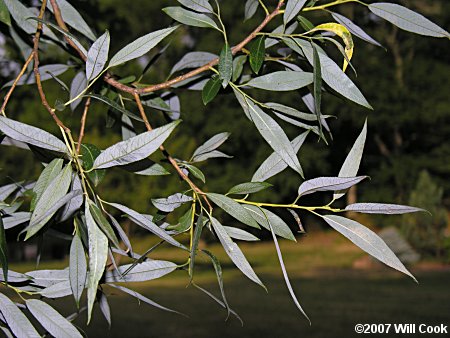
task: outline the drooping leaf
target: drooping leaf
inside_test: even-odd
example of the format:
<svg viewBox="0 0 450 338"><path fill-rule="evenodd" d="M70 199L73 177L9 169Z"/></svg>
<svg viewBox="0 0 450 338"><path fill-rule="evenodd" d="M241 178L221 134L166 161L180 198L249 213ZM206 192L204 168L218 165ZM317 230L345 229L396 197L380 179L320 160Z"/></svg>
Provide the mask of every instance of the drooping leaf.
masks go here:
<svg viewBox="0 0 450 338"><path fill-rule="evenodd" d="M167 198L163 198L153 199L151 200L153 205L158 209L164 212L170 213L171 212L182 205L183 204L189 202L193 200L192 197L179 193L177 193L172 195Z"/></svg>
<svg viewBox="0 0 450 338"><path fill-rule="evenodd" d="M381 47L383 47L381 44L374 39L361 28L346 17L338 13L332 12L331 13L333 18L339 23L343 25L354 35L374 45Z"/></svg>
<svg viewBox="0 0 450 338"><path fill-rule="evenodd" d="M38 293L43 297L53 299L61 298L66 297L70 295L72 295L72 290L69 281L66 281L55 284L54 284L43 289Z"/></svg>
<svg viewBox="0 0 450 338"><path fill-rule="evenodd" d="M1 212L0 213L0 263L2 267L3 275L6 283L8 283L8 254L6 238L5 230L3 222L3 216Z"/></svg>
<svg viewBox="0 0 450 338"><path fill-rule="evenodd" d="M239 184L230 189L227 194L240 194L244 195L258 192L259 191L266 189L272 186L271 184L263 182L249 182L245 183Z"/></svg>
<svg viewBox="0 0 450 338"><path fill-rule="evenodd" d="M267 114L253 102L248 101L249 114L261 135L277 154L293 169L303 177L303 172L295 151L294 150L291 143L283 130L274 119Z"/></svg>
<svg viewBox="0 0 450 338"><path fill-rule="evenodd" d="M144 121L138 116L124 108L112 100L105 96L100 95L96 94L87 94L86 97L90 97L103 102L110 106L112 109L133 119L140 122Z"/></svg>
<svg viewBox="0 0 450 338"><path fill-rule="evenodd" d="M63 222L67 220L77 212L81 207L83 203L83 197L81 192L80 194L74 197L69 201L67 203L61 211L59 221ZM78 175L74 174L72 179L72 183L70 189L70 193L74 193L78 191L82 192L82 186L81 181Z"/></svg>
<svg viewBox="0 0 450 338"><path fill-rule="evenodd" d="M54 151L64 153L68 153L67 148L65 144L59 139L53 135L41 129L1 116L0 117L0 131L16 141L20 141L29 144L34 145L41 148L48 149Z"/></svg>
<svg viewBox="0 0 450 338"><path fill-rule="evenodd" d="M222 152L217 150L214 150L212 151L198 155L192 160L194 163L199 162L201 162L211 158L232 158L233 156L228 155Z"/></svg>
<svg viewBox="0 0 450 338"><path fill-rule="evenodd" d="M200 67L204 65L217 58L218 56L212 53L206 52L189 52L182 57L172 68L170 72L171 75L178 71L190 68L195 68Z"/></svg>
<svg viewBox="0 0 450 338"><path fill-rule="evenodd" d="M317 50L319 54L322 72L322 77L325 83L326 83L334 90L348 99L372 110L372 108L361 92L351 80L333 60L329 57L326 54L321 48L316 45ZM284 42L292 49L302 55L304 54L310 64L313 64L313 50L310 43L300 39L283 39Z"/></svg>
<svg viewBox="0 0 450 338"><path fill-rule="evenodd" d="M27 229L25 240L29 239L41 229L56 212L53 207L59 204L60 200L66 195L71 183L72 175L72 169L70 165L67 165L51 182L46 188L37 202L34 210L32 214L29 227Z"/></svg>
<svg viewBox="0 0 450 338"><path fill-rule="evenodd" d="M4 2L4 0L0 0L0 21L9 26L11 26L11 20L9 12Z"/></svg>
<svg viewBox="0 0 450 338"><path fill-rule="evenodd" d="M202 95L202 100L204 104L205 105L206 105L214 99L217 95L219 93L222 81L218 75L213 75L208 81L204 87L203 86Z"/></svg>
<svg viewBox="0 0 450 338"><path fill-rule="evenodd" d="M153 260L149 261L146 261L136 265L127 273L125 273L133 264L124 265L118 267L118 271L108 271L105 275L105 282L109 283L118 282L137 282L148 281L160 278L176 270L177 266L176 264L168 261L158 260Z"/></svg>
<svg viewBox="0 0 450 338"><path fill-rule="evenodd" d="M216 274L216 276L218 281L219 287L223 301L224 306L227 310L229 315L231 311L227 301L224 289L223 277L222 268L220 262L216 256L211 252L207 250L202 250L202 252L208 256L213 264Z"/></svg>
<svg viewBox="0 0 450 338"><path fill-rule="evenodd" d="M248 48L250 53L250 64L253 71L257 74L258 74L264 62L265 56L265 36L261 36L254 40L250 43Z"/></svg>
<svg viewBox="0 0 450 338"><path fill-rule="evenodd" d="M60 75L66 72L71 66L64 64L49 64L51 65L46 65L39 67L39 71L41 76L41 82L52 79L55 77ZM17 82L17 86L33 84L36 82L35 76L34 72L30 72L23 75L19 81ZM13 79L2 86L2 88L11 86L14 82Z"/></svg>
<svg viewBox="0 0 450 338"><path fill-rule="evenodd" d="M298 195L301 196L321 191L335 191L347 189L352 186L357 184L368 176L357 176L355 177L320 177L305 181L301 184L298 190Z"/></svg>
<svg viewBox="0 0 450 338"><path fill-rule="evenodd" d="M449 33L443 29L420 14L400 5L391 3L373 3L368 6L370 10L373 13L388 21L402 29L407 31L422 35L437 37L450 37Z"/></svg>
<svg viewBox="0 0 450 338"><path fill-rule="evenodd" d="M214 11L211 5L208 0L178 0L178 2L182 4L184 6L195 11L205 13L213 13Z"/></svg>
<svg viewBox="0 0 450 338"><path fill-rule="evenodd" d="M322 90L322 74L319 53L312 43L313 53L313 67L314 85L313 89L314 93L315 111L317 117L317 121L319 121L319 133L322 138L322 124L320 123L321 119L321 112Z"/></svg>
<svg viewBox="0 0 450 338"><path fill-rule="evenodd" d="M273 110L296 118L308 121L317 121L317 116L314 114L301 112L294 108L277 103L272 102L268 102L264 104ZM326 115L322 117L329 117L329 115Z"/></svg>
<svg viewBox="0 0 450 338"><path fill-rule="evenodd" d="M17 26L24 30L28 34L33 34L36 32L37 22L30 20L26 19L30 17L35 17L35 15L31 9L26 7L21 1L15 0L2 0L8 9L11 16L17 24Z"/></svg>
<svg viewBox="0 0 450 338"><path fill-rule="evenodd" d="M404 273L412 278L416 281L414 277L404 266L382 239L372 231L359 223L341 216L333 215L321 216L329 225L346 237L363 250L387 265L399 271Z"/></svg>
<svg viewBox="0 0 450 338"><path fill-rule="evenodd" d="M252 234L244 230L238 228L232 227L224 226L224 228L229 236L234 239L246 241L259 241L259 238L258 238Z"/></svg>
<svg viewBox="0 0 450 338"><path fill-rule="evenodd" d="M82 144L80 150L81 157L83 168L87 171L91 170L97 157L102 153L95 145L89 144ZM85 173L94 184L96 186L102 181L106 173L106 170L96 170Z"/></svg>
<svg viewBox="0 0 450 338"><path fill-rule="evenodd" d="M241 270L244 275L254 282L265 288L264 284L261 281L255 273L244 255L241 250L236 243L234 243L226 231L222 224L214 218L211 218L211 224L226 253L237 267Z"/></svg>
<svg viewBox="0 0 450 338"><path fill-rule="evenodd" d="M363 153L366 138L367 134L367 118L361 132L347 156L342 166L338 175L340 177L349 177L356 176L358 172ZM333 199L338 199L343 196L346 192L338 192L333 195Z"/></svg>
<svg viewBox="0 0 450 338"><path fill-rule="evenodd" d="M194 176L199 179L204 183L206 182L206 180L205 176L202 171L195 166L190 164L184 164L184 167L187 168L190 173Z"/></svg>
<svg viewBox="0 0 450 338"><path fill-rule="evenodd" d="M8 281L11 283L22 283L27 282L31 280L31 278L24 274L9 270L8 273ZM5 282L6 280L5 276L3 274L3 270L0 270L0 281Z"/></svg>
<svg viewBox="0 0 450 338"><path fill-rule="evenodd" d="M313 29L314 27L315 26L311 23L312 22L303 16L299 15L297 16L297 20L305 31L307 32Z"/></svg>
<svg viewBox="0 0 450 338"><path fill-rule="evenodd" d="M247 0L245 4L245 13L244 11L245 20L247 20L253 17L257 10L259 6L259 1L257 0Z"/></svg>
<svg viewBox="0 0 450 338"><path fill-rule="evenodd" d="M38 270L27 272L26 275L32 278L34 284L44 287L46 287L65 282L69 280L69 272L67 268L62 270L58 269L59 270Z"/></svg>
<svg viewBox="0 0 450 338"><path fill-rule="evenodd" d="M5 229L6 230L12 228L16 226L24 223L30 220L31 216L31 213L27 212L17 212L8 217L3 218L3 225Z"/></svg>
<svg viewBox="0 0 450 338"><path fill-rule="evenodd" d="M155 224L143 215L125 206L115 203L107 203L116 209L120 210L130 216L135 223L153 233L162 239L175 246L184 249L186 249L184 245L181 244L173 238L162 229Z"/></svg>
<svg viewBox="0 0 450 338"><path fill-rule="evenodd" d="M120 238L125 245L129 251L129 252L133 252L133 250L129 239L127 235L123 229L122 228L120 224L111 214L107 213L108 216L112 224L118 233Z"/></svg>
<svg viewBox="0 0 450 338"><path fill-rule="evenodd" d="M169 225L166 230L173 230L177 232L184 232L190 229L193 224L193 208L189 208L189 209L184 215L179 218L178 223L178 224L173 226Z"/></svg>
<svg viewBox="0 0 450 338"><path fill-rule="evenodd" d="M295 18L305 4L307 0L288 0L286 4L285 13L284 11L283 17L284 25L286 25Z"/></svg>
<svg viewBox="0 0 450 338"><path fill-rule="evenodd" d="M271 73L258 77L254 78L245 84L251 87L265 90L274 91L290 91L298 89L304 87L313 83L313 74L306 72L284 71L278 71Z"/></svg>
<svg viewBox="0 0 450 338"><path fill-rule="evenodd" d="M7 324L9 328L16 337L24 337L37 338L41 337L34 327L23 313L9 298L2 293L0 293L0 311Z"/></svg>
<svg viewBox="0 0 450 338"><path fill-rule="evenodd" d="M195 259L197 254L198 246L201 236L204 225L203 212L202 210L197 220L197 222L192 240L191 251L190 249L189 266L189 274L192 282L194 270L195 264Z"/></svg>
<svg viewBox="0 0 450 338"><path fill-rule="evenodd" d="M152 32L139 38L127 45L116 53L111 59L109 63L108 68L116 66L132 60L137 58L147 53L154 47L162 40L176 30L178 26L174 26L176 27L172 27Z"/></svg>
<svg viewBox="0 0 450 338"><path fill-rule="evenodd" d="M309 322L311 325L311 322L305 311L304 311L297 298L290 282L285 266L282 256L282 254L276 237L275 232L270 221L268 217L266 217L266 220L269 226L276 249L278 257L287 288L295 304L300 311L306 318Z"/></svg>
<svg viewBox="0 0 450 338"><path fill-rule="evenodd" d="M108 59L109 48L110 44L110 35L108 31L107 31L95 41L90 48L87 55L86 66L86 77L88 81L95 79L103 70Z"/></svg>
<svg viewBox="0 0 450 338"><path fill-rule="evenodd" d="M87 276L87 265L85 253L82 242L78 234L75 234L72 241L70 249L69 268L69 277L71 289L78 308L79 306L80 298L85 287Z"/></svg>
<svg viewBox="0 0 450 338"><path fill-rule="evenodd" d="M46 330L52 335L56 337L77 337L81 338L83 337L80 333L71 322L70 322L51 306L37 299L27 299L26 304L27 308L31 313Z"/></svg>
<svg viewBox="0 0 450 338"><path fill-rule="evenodd" d="M189 26L199 27L206 28L213 28L217 30L220 30L216 23L207 15L187 10L181 7L167 7L163 9L166 14L176 21Z"/></svg>
<svg viewBox="0 0 450 338"><path fill-rule="evenodd" d="M214 193L206 193L207 197L214 203L219 207L239 221L249 226L259 229L260 227L250 214L240 204L236 202L232 199L226 196Z"/></svg>
<svg viewBox="0 0 450 338"><path fill-rule="evenodd" d="M93 166L94 169L100 169L132 163L143 159L147 157L157 150L162 143L166 140L174 129L181 121L175 121L171 123L159 128L144 133L127 140L119 142L103 151L96 159Z"/></svg>
<svg viewBox="0 0 450 338"><path fill-rule="evenodd" d="M19 184L15 183L13 183L0 187L0 201L4 201L15 191L19 188Z"/></svg>
<svg viewBox="0 0 450 338"><path fill-rule="evenodd" d="M177 311L170 309L159 304L155 302L135 291L122 286L113 284L108 285L130 295L138 299L139 300L144 302L150 305L165 311L171 312L183 315L183 314Z"/></svg>
<svg viewBox="0 0 450 338"><path fill-rule="evenodd" d="M88 289L87 293L88 303L88 324L91 318L93 307L96 297L98 284L103 275L108 257L108 239L98 227L91 214L88 202L85 205L85 210L86 224L88 232L89 260L89 270L87 287Z"/></svg>
<svg viewBox="0 0 450 338"><path fill-rule="evenodd" d="M90 200L87 200L91 214L93 217L96 223L103 232L116 247L118 248L120 247L119 242L115 233L109 222L107 220L100 209L95 203Z"/></svg>
<svg viewBox="0 0 450 338"><path fill-rule="evenodd" d="M60 8L61 14L65 22L70 26L85 36L92 41L96 41L96 36L92 31L90 27L85 21L79 13L68 1L64 0L56 0L59 8ZM53 12L53 9L50 1L47 1L47 4L50 10Z"/></svg>
<svg viewBox="0 0 450 338"><path fill-rule="evenodd" d="M257 206L251 205L243 204L243 206L261 226L270 231L270 227L267 220L268 219L274 231L278 236L294 241L296 240L292 232L289 227L279 216L268 210Z"/></svg>
<svg viewBox="0 0 450 338"><path fill-rule="evenodd" d="M403 205L392 204L376 203L355 203L346 206L345 210L350 211L371 214L401 214L417 212L426 212L426 210L420 208Z"/></svg>
<svg viewBox="0 0 450 338"><path fill-rule="evenodd" d="M72 99L76 97L84 91L87 86L87 81L85 72L81 71L76 74L71 83L70 90L70 99ZM82 100L81 98L72 102L70 105L71 110L74 111L81 102Z"/></svg>
<svg viewBox="0 0 450 338"><path fill-rule="evenodd" d="M30 210L34 210L37 202L39 201L43 193L54 179L55 179L62 170L63 163L63 159L54 159L48 164L42 172L33 188L33 196L30 207Z"/></svg>
<svg viewBox="0 0 450 338"><path fill-rule="evenodd" d="M100 309L103 315L108 323L109 329L111 326L111 316L110 307L107 300L106 294L103 292L101 292L98 300Z"/></svg>
<svg viewBox="0 0 450 338"><path fill-rule="evenodd" d="M226 42L222 49L219 57L219 61L218 68L220 79L222 80L222 84L224 88L227 86L230 81L232 77L233 71L233 56L230 45Z"/></svg>
<svg viewBox="0 0 450 338"><path fill-rule="evenodd" d="M130 118L126 115L123 114L121 118L121 124L122 140L127 140L133 137L137 136L137 135L132 122Z"/></svg>

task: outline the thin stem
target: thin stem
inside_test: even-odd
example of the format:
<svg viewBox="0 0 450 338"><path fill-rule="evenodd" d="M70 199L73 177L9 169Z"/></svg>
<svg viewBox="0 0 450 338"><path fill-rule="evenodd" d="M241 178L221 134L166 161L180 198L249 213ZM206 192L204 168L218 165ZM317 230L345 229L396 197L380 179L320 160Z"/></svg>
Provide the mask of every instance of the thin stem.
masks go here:
<svg viewBox="0 0 450 338"><path fill-rule="evenodd" d="M59 119L55 113L55 109L50 106L46 98L46 96L42 86L41 77L39 69L39 44L40 38L42 31L42 21L38 21L36 32L34 38L33 53L32 51L34 62L34 70L35 78L38 90L41 100L42 104L47 110L50 114L58 126L64 129L65 132L69 134L70 133L70 129L64 125L64 123ZM46 8L47 0L43 0L38 18L42 20Z"/></svg>
<svg viewBox="0 0 450 338"><path fill-rule="evenodd" d="M1 114L6 117L5 109L8 102L19 81L25 72L28 67L28 66L33 59L34 55L34 51L32 51L27 59L24 64L24 65L19 73L5 97L2 105L0 111Z"/></svg>
<svg viewBox="0 0 450 338"><path fill-rule="evenodd" d="M259 2L259 3L263 9L266 15L266 16L270 15L270 13L262 0L258 0Z"/></svg>
<svg viewBox="0 0 450 338"><path fill-rule="evenodd" d="M299 209L311 211L318 210L325 210L333 212L343 212L346 210L332 208L328 205L324 206L310 206L312 207L305 206L301 206L294 203L292 204L276 204L260 202L255 202L249 201L242 199L234 199L237 203L252 205L260 207L273 207L284 208Z"/></svg>
<svg viewBox="0 0 450 338"><path fill-rule="evenodd" d="M355 2L360 3L365 5L366 4L361 1L357 0L336 0L336 1L326 4L318 6L308 7L302 9L302 11L307 11L322 10L329 7L333 6L350 2Z"/></svg>
<svg viewBox="0 0 450 338"><path fill-rule="evenodd" d="M81 146L84 135L86 120L87 116L91 101L91 97L88 97L85 104L83 114L81 120L81 125L78 140L76 152L78 155L80 152Z"/></svg>

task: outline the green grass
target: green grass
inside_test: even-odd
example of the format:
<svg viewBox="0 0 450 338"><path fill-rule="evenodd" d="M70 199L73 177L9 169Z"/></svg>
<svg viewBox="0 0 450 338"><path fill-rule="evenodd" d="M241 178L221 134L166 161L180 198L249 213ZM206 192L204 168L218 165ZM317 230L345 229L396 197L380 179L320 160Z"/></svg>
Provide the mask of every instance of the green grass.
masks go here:
<svg viewBox="0 0 450 338"><path fill-rule="evenodd" d="M159 310L145 304L140 304L134 299L111 288L106 288L112 312L112 327L109 329L99 309L95 309L93 323L86 329L86 316L82 315L75 322L91 337L173 337L180 338L197 337L350 337L355 336L353 328L356 323L403 323L450 324L450 294L448 290L450 279L450 271L432 272L416 272L420 285L416 285L411 279L382 266L371 270L355 270L351 267L354 260L365 255L342 237L332 233L302 237L297 244L285 241L280 243L292 284L302 305L312 320L312 326L304 319L293 303L285 286L272 242L240 245L268 289L268 293L241 275L231 264L217 244L208 247L220 257L224 267L225 289L229 304L244 319L244 327L232 316L226 321L227 312L204 294L192 287L187 287L188 279L184 272L178 271L159 280L145 283L137 283L131 287L163 305L185 313L189 318ZM219 295L216 278L208 262L200 258L195 280L201 285ZM180 251L170 248L165 248L151 258L169 259L181 263L185 258ZM73 308L73 300L50 302L68 315ZM143 252L150 244L147 238L134 243L135 250ZM23 271L33 267L22 265L14 268ZM59 265L64 266L64 262L53 263L53 268Z"/></svg>

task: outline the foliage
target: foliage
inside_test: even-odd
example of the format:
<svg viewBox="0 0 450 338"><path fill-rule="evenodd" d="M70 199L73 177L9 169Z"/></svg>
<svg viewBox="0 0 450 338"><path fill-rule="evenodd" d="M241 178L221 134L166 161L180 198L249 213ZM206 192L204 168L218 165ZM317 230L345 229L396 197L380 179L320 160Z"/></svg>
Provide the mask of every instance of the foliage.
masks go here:
<svg viewBox="0 0 450 338"><path fill-rule="evenodd" d="M424 214L406 215L402 216L402 229L408 239L415 248L425 255L430 255L441 257L444 255L445 245L448 240L445 234L448 223L447 211L443 206L443 189L435 183L430 174L426 171L422 171L416 184L415 189L410 193L409 203L423 207L429 211L431 215Z"/></svg>
<svg viewBox="0 0 450 338"><path fill-rule="evenodd" d="M27 149L45 166L36 182L31 181L9 184L0 188L1 213L0 232L2 283L16 292L26 303L19 306L2 294L0 298L0 310L5 332L19 336L36 336L37 332L20 308L26 307L50 335L80 336L77 329L44 301L29 298L34 295L50 299L73 296L78 310L71 319L86 309L90 321L95 303L110 323L109 304L101 286L109 285L160 309L170 310L117 283L132 283L160 278L177 270L186 271L191 285L206 293L229 313L241 319L230 307L226 299L220 262L213 253L199 246L200 239L209 233L219 240L230 259L246 277L265 288L235 240L255 241L261 226L271 233L288 290L297 308L309 319L296 297L285 268L277 236L296 241L295 237L285 221L269 209L288 209L299 226L303 229L296 211L306 211L318 217L362 249L389 266L414 278L382 240L372 231L353 220L334 214L349 210L366 213L397 214L422 211L418 208L392 204L359 203L337 208L333 203L344 195L346 190L364 180L367 176L357 176L367 135L366 123L347 156L337 177L318 177L306 179L297 153L307 140L329 142L331 133L322 104L323 93L337 95L371 110L371 105L345 70L353 69L354 35L379 46L360 28L343 16L332 16L338 22L325 22L314 26L299 12L327 11L329 7L350 2L359 3L375 14L402 29L422 35L450 38L448 33L421 15L399 5L387 3L364 4L354 0L340 0L316 6L316 1L281 0L270 9L261 1L248 0L245 6L245 18L250 19L259 9L266 14L264 20L238 44L231 43L218 3L205 0L178 0L182 6L164 8L163 12L182 25L217 31L224 41L217 45L217 55L198 51L188 53L174 65L168 80L150 85L143 83L144 73L155 64L151 58L139 78L125 71L127 66L154 50L183 26L176 25L150 32L110 54L112 42L119 38L106 31L98 38L76 9L66 0L43 1L38 15L17 0L0 0L0 17L3 23L11 26L11 37L17 29L28 38L33 35L32 49L20 39L13 39L27 59L17 77L4 85L5 97L1 108L0 125L2 145ZM189 158L175 158L165 145L181 124L179 99L174 87L195 91L191 96L209 104L221 94L232 93L249 121L273 151L257 170L251 181L232 186L227 193L206 192L201 186L208 178L198 166L200 162L232 157L218 149L231 136L226 132L217 133L195 150ZM139 176L162 176L169 173L161 163L168 163L182 181L172 195L151 200L159 212L150 216L113 201L116 196L103 196L100 187L104 174L117 168ZM42 237L49 232L71 241L69 268L62 270L37 270L22 274L8 270L5 230L20 229L19 238ZM43 106L54 121L62 137L12 118L6 108L17 86L35 85ZM90 131L85 122L92 120L90 105L95 99L112 112L108 123L120 123L122 139L100 151L98 146L83 142ZM264 181L289 168L294 171L299 183L298 194L292 203L270 203L251 200L249 196L273 186ZM160 238L160 242L142 254L135 252L116 215L121 215ZM198 254L210 259L216 273L221 295L220 299L195 283L195 262ZM308 105L310 113L276 102L259 102L258 89L275 93L297 91ZM154 261L148 257L163 244L169 244L186 253L186 262ZM304 195L333 191L333 197L327 205L309 206L299 203ZM71 54L71 59L40 65L40 56L58 47ZM42 81L54 81L61 87L61 93L53 104L49 101ZM82 110L80 124L68 123L61 112ZM223 226L224 213L252 229ZM302 130L296 138L289 137L279 121L288 123ZM324 47L328 45L339 52L341 68ZM131 257L134 263L117 266L116 261L119 256ZM66 222L71 225L70 234L61 232L58 224ZM70 69L77 73L67 83L61 79ZM87 307L79 307L84 288L87 289ZM265 32L267 24L278 21L279 26L271 32ZM145 114L150 109L162 113L158 118ZM160 49L155 58L162 55L171 46ZM74 129L79 125L78 139L74 139ZM184 233L189 237L188 245L182 241Z"/></svg>

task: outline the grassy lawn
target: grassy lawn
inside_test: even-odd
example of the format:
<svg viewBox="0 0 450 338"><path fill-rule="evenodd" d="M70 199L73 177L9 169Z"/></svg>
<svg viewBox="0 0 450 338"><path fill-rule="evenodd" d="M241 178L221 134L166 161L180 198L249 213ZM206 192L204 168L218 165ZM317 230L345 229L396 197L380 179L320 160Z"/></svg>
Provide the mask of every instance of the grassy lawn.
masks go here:
<svg viewBox="0 0 450 338"><path fill-rule="evenodd" d="M185 313L189 318L159 310L145 304L139 304L135 299L108 288L113 324L109 329L99 310L95 311L92 324L86 329L86 317L82 315L76 322L91 337L220 337L356 337L353 327L358 323L408 323L445 324L450 326L450 294L448 290L450 279L450 270L434 272L413 271L421 284L416 284L410 279L383 266L377 267L373 270L356 270L352 268L352 261L365 255L345 239L333 233L320 234L303 237L298 243L280 242L292 284L305 310L312 320L312 326L304 319L293 303L285 286L272 242L241 246L258 274L268 288L268 293L241 275L226 258L219 246L213 245L208 248L219 256L223 263L226 292L229 304L244 319L244 327L233 316L226 321L226 311L204 294L192 287L186 287L188 280L186 274L179 271L159 280L129 286L163 305ZM198 271L195 279L197 283L219 295L216 279L206 260L199 259ZM151 257L182 262L183 257L175 250L168 248ZM70 298L64 301L51 302L65 313L69 314L74 302ZM135 250L143 252L149 245L148 239L135 243ZM25 272L30 266L23 265L14 267ZM60 265L64 266L64 262L52 263L53 267Z"/></svg>

